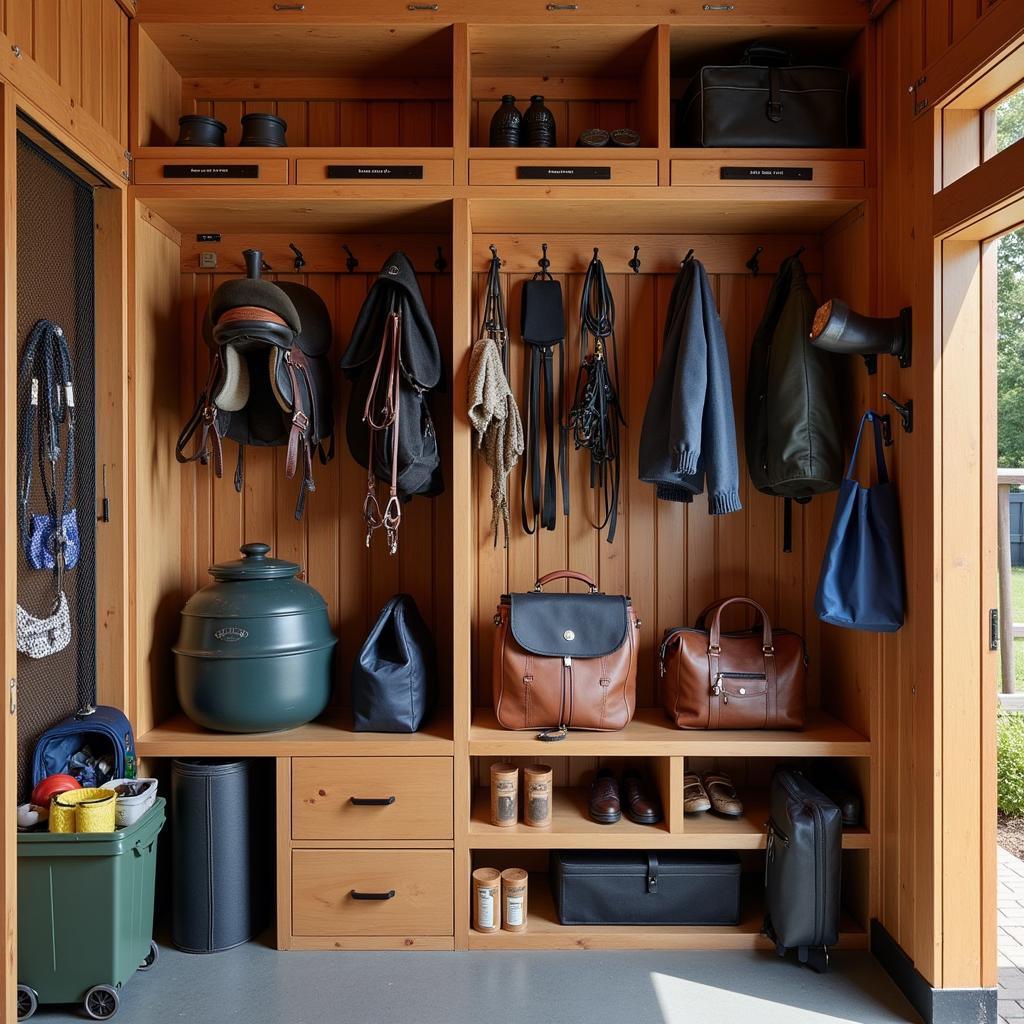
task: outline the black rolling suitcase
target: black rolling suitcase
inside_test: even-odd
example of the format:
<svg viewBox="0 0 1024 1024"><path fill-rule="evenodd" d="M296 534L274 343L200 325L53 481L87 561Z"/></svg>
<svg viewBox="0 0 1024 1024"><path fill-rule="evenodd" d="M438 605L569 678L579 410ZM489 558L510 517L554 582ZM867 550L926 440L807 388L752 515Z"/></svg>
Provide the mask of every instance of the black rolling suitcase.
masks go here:
<svg viewBox="0 0 1024 1024"><path fill-rule="evenodd" d="M800 961L819 971L827 969L828 949L838 941L841 889L842 817L839 807L810 783L800 772L780 767L774 774L771 789L771 817L769 821L765 869L766 901L765 932L775 943L780 957L795 948Z"/></svg>

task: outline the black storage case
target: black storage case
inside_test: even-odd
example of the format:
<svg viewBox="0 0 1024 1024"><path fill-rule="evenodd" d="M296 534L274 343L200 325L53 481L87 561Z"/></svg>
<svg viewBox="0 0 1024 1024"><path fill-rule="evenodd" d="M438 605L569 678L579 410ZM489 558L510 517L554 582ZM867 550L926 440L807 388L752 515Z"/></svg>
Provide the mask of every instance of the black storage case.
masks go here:
<svg viewBox="0 0 1024 1024"><path fill-rule="evenodd" d="M735 854L706 852L699 853L624 851L563 851L552 853L550 874L556 911L561 925L734 925L739 922L741 864Z"/></svg>
<svg viewBox="0 0 1024 1024"><path fill-rule="evenodd" d="M729 66L704 66L692 79L676 113L676 144L681 146L734 147L840 148L850 146L849 111L850 76L844 69L818 66L792 66L787 52L768 47L751 47L745 55L746 63Z"/></svg>

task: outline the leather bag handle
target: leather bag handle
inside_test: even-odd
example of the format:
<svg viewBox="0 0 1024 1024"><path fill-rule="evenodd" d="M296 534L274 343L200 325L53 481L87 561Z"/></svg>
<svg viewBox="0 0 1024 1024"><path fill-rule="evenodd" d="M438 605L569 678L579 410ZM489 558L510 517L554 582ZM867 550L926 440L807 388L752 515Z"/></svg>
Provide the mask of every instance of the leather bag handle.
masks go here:
<svg viewBox="0 0 1024 1024"><path fill-rule="evenodd" d="M744 50L743 62L748 65L754 64L755 60L761 60L766 66L792 66L792 55L788 50L765 43L752 43Z"/></svg>
<svg viewBox="0 0 1024 1024"><path fill-rule="evenodd" d="M584 583L590 590L593 594L597 592L598 586L594 580L585 574L574 570L557 570L546 574L538 578L534 586L534 591L541 591L545 585L560 579L570 579Z"/></svg>
<svg viewBox="0 0 1024 1024"><path fill-rule="evenodd" d="M762 621L762 647L766 654L773 651L773 640L771 624L766 610L758 603L750 598L737 596L726 599L714 606L709 635L709 650L717 651L720 647L721 633L721 614L726 607L735 604L743 604L748 605L755 609Z"/></svg>

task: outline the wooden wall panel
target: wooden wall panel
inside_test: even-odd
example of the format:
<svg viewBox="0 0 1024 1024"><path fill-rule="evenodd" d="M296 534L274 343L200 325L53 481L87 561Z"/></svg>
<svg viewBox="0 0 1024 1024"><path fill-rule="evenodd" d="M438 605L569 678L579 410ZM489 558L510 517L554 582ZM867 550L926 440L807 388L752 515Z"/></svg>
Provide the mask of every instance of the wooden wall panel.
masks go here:
<svg viewBox="0 0 1024 1024"><path fill-rule="evenodd" d="M169 650L176 637L182 597L179 545L190 535L181 518L182 471L174 459L174 445L181 423L177 394L165 382L179 378L188 347L181 345L181 328L189 326L180 318L179 295L180 256L178 242L166 228L139 206L135 214L131 244L134 286L132 311L134 344L129 351L130 451L134 453L131 493L133 497L130 560L132 571L130 595L134 645L135 700L131 717L136 733L144 733L173 710L174 690Z"/></svg>
<svg viewBox="0 0 1024 1024"><path fill-rule="evenodd" d="M325 467L314 458L315 492L308 496L303 520L293 518L299 481L284 479L284 449L246 447L243 493L236 493L233 482L237 445L225 442L225 475L217 480L211 466L191 465L179 468L183 475L182 516L192 527L181 560L182 591L187 595L209 582L207 567L214 562L238 558L241 543L260 540L272 545L274 555L302 565L302 577L324 596L339 644L335 664L335 703L347 706L351 665L382 605L398 591L411 594L438 640L442 703L451 702L451 486L437 499L416 498L404 507L397 556L389 555L381 532L367 550L362 512L367 472L350 456L344 434L350 387L337 367L360 307L377 273L273 274L270 279L303 283L321 295L330 312L334 331L330 359L334 380L335 458ZM214 287L235 275L198 274L186 269L180 276L183 318L183 357L187 363L180 394L182 417L190 410L208 375L209 357L201 332L202 319ZM451 328L451 276L419 272L420 283L444 353L448 351ZM450 394L435 395L431 408L450 470Z"/></svg>
<svg viewBox="0 0 1024 1024"><path fill-rule="evenodd" d="M637 454L640 431L654 373L661 356L663 323L673 279L671 274L608 274L616 304L621 393L628 426L623 430L622 487L618 532L613 545L593 529L597 510L588 483L587 457L569 450L572 510L568 524L559 513L555 530L527 536L519 521L520 468L510 477L511 535L508 550L491 542L490 471L475 457L473 527L477 552L473 633L473 706L491 705L491 658L494 607L503 592L528 590L538 575L559 568L574 568L595 576L604 591L629 593L643 622L638 677L638 706L659 704L655 650L665 629L692 623L702 608L714 598L746 593L764 604L775 624L802 632L814 653L819 649L819 626L811 608L823 544L831 519L832 503L827 497L794 509L794 552L782 552L782 502L758 493L749 483L743 459L743 409L749 345L767 300L772 275L714 274L710 276L729 343L740 459L743 511L720 517L709 517L703 495L688 506L655 500L654 487L638 480ZM821 695L821 703L840 706L853 725L869 732L867 682L859 680L816 657L812 661L810 692L813 704L819 703L819 677L828 680L829 696ZM524 273L503 274L509 324L513 326L510 381L522 408L526 400L524 348L516 333ZM578 306L582 274L555 275L562 282L569 326L563 387L573 391L578 361ZM485 275L476 275L477 317ZM729 622L732 629L747 624L742 612ZM821 294L821 277L811 274L812 287Z"/></svg>
<svg viewBox="0 0 1024 1024"><path fill-rule="evenodd" d="M124 149L128 144L128 44L129 18L117 0L6 0L5 31L11 45L20 47L24 59L33 59L40 69L69 95L76 105L94 118L98 125Z"/></svg>

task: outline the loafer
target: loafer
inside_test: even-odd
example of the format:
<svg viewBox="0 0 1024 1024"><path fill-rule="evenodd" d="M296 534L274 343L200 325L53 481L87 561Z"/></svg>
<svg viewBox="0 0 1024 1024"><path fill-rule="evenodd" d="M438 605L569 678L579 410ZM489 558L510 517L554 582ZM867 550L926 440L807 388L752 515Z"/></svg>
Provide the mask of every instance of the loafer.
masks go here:
<svg viewBox="0 0 1024 1024"><path fill-rule="evenodd" d="M716 814L726 817L740 817L743 813L743 805L729 776L723 772L715 771L710 771L703 774L703 783L709 798L712 811Z"/></svg>
<svg viewBox="0 0 1024 1024"><path fill-rule="evenodd" d="M621 820L620 790L618 782L613 772L608 769L600 769L596 775L591 787L589 802L589 817L595 822L605 824L614 824Z"/></svg>
<svg viewBox="0 0 1024 1024"><path fill-rule="evenodd" d="M699 775L694 772L684 773L683 808L685 814L691 814L704 813L711 809L711 802Z"/></svg>
<svg viewBox="0 0 1024 1024"><path fill-rule="evenodd" d="M662 820L662 810L659 797L647 779L636 773L625 774L622 781L622 789L626 815L633 822L639 824L656 824Z"/></svg>

